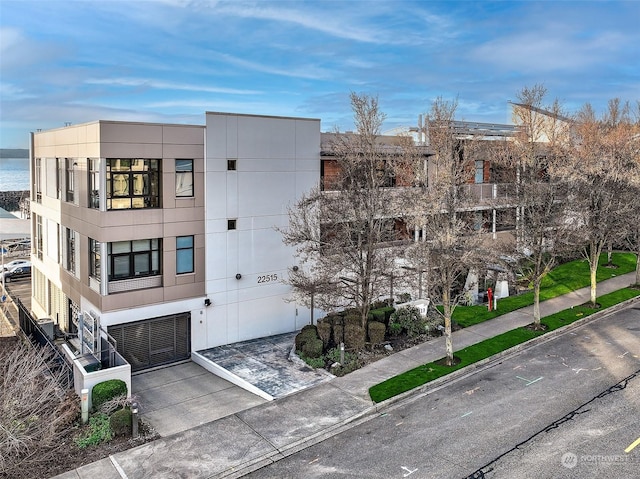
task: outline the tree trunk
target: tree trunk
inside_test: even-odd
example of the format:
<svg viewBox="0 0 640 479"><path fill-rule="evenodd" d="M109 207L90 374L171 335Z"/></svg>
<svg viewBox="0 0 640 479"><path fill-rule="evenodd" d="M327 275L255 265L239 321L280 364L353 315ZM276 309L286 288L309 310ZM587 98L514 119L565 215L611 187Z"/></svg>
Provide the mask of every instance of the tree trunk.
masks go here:
<svg viewBox="0 0 640 479"><path fill-rule="evenodd" d="M640 285L640 251L639 249L636 253L637 258L636 261L636 270L635 283L636 285Z"/></svg>
<svg viewBox="0 0 640 479"><path fill-rule="evenodd" d="M452 331L451 306L449 303L449 292L445 290L443 293L443 304L444 320L445 334L446 356L446 364L450 366L454 364L453 354L452 337Z"/></svg>
<svg viewBox="0 0 640 479"><path fill-rule="evenodd" d="M597 262L590 265L590 301L593 307L597 306L596 305L597 294L597 282L596 278L597 268Z"/></svg>
<svg viewBox="0 0 640 479"><path fill-rule="evenodd" d="M540 319L541 321L540 310L540 295L541 279L538 275L534 280L534 299L533 310L534 322L533 320L534 325L534 329L539 329L541 324Z"/></svg>

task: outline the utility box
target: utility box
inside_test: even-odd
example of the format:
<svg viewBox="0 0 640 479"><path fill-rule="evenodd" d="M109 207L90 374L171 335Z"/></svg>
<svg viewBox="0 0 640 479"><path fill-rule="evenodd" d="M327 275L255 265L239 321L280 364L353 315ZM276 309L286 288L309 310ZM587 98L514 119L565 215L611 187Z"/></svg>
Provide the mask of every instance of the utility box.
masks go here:
<svg viewBox="0 0 640 479"><path fill-rule="evenodd" d="M43 330L45 334L49 340L53 340L54 338L54 323L52 319L50 318L44 318L38 320L38 324Z"/></svg>

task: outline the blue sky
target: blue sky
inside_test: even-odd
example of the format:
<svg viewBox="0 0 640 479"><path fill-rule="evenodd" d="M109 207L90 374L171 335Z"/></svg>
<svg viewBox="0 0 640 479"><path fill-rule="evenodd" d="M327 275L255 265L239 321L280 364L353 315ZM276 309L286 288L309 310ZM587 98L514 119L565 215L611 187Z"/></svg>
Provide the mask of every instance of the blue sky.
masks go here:
<svg viewBox="0 0 640 479"><path fill-rule="evenodd" d="M350 91L376 95L387 117L384 130L416 124L418 115L427 111L433 98L459 99L458 119L503 123L511 121L508 103L522 87L541 83L572 112L588 101L600 112L611 97L634 101L640 98L640 1L445 1L339 1L89 0L0 0L0 148L28 148L28 132L101 119L204 124L204 111L216 111L321 118L323 131L353 128L348 98Z"/></svg>

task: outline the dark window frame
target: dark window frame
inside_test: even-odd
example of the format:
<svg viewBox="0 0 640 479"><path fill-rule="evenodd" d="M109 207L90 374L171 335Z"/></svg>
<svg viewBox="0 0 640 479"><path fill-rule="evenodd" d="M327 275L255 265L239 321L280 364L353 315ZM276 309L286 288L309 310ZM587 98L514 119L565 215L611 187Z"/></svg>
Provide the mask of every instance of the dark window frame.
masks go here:
<svg viewBox="0 0 640 479"><path fill-rule="evenodd" d="M106 186L107 210L113 211L118 210L161 208L162 187L161 182L161 159L127 158L106 158ZM142 193L136 193L138 178L142 183ZM118 191L120 187L124 188L122 192ZM142 165L137 164L142 161ZM114 207L115 203L119 207Z"/></svg>
<svg viewBox="0 0 640 479"><path fill-rule="evenodd" d="M162 275L162 269L161 259L162 249L162 240L159 238L125 241L108 243L107 247L108 267L108 277L109 281L116 281ZM117 252L113 253L114 245L124 246L128 243L128 251ZM138 249L144 241L148 241L148 249ZM127 270L125 274L115 272L125 265ZM139 269L141 262L146 263L145 269ZM154 269L154 263L158 266Z"/></svg>
<svg viewBox="0 0 640 479"><path fill-rule="evenodd" d="M195 272L195 239L193 235L182 236L176 237L176 274L187 274ZM188 255L190 251L190 267L185 269L180 267L182 261L188 261ZM191 241L189 246L180 246L180 239L187 239L188 237ZM187 256L186 260L184 256Z"/></svg>
<svg viewBox="0 0 640 479"><path fill-rule="evenodd" d="M99 282L101 281L101 253L100 242L89 237L89 253L90 257L89 266L89 276L93 278Z"/></svg>
<svg viewBox="0 0 640 479"><path fill-rule="evenodd" d="M194 159L175 159L175 172L176 188L175 195L179 198L188 198L194 196ZM183 186L183 182L179 179L183 177L190 177L190 189L183 192L179 192L179 185Z"/></svg>

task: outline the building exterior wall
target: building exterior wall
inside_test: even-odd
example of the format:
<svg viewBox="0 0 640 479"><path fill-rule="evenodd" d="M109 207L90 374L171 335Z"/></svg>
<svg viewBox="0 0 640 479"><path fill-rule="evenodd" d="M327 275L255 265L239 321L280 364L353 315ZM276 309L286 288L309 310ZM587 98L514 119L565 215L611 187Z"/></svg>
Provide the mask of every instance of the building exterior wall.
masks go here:
<svg viewBox="0 0 640 479"><path fill-rule="evenodd" d="M288 207L305 192L318 185L320 176L320 120L254 116L231 114L206 113L206 250L207 254L206 293L213 304L206 309L206 321L194 326L200 330L194 332L194 350L297 330L309 322L309 312L301 306L287 300L291 295L290 287L283 283L289 268L295 265L294 250L283 244L281 234L275 229L287 227L288 221ZM235 229L228 229L230 220L235 220ZM229 161L235 162L235 169L229 169Z"/></svg>
<svg viewBox="0 0 640 479"><path fill-rule="evenodd" d="M33 134L31 151L32 173L32 211L34 215L32 238L37 239L38 222L42 221L43 253L40 258L37 252L31 257L34 265L34 281L49 284L34 288L33 310L37 317L53 316L63 331L73 329L66 316L69 299L82 311L91 310L97 313L103 326L149 318L169 312L191 311L192 316L199 315L205 291L204 240L204 128L200 126L98 121ZM106 210L106 162L112 158L160 160L160 208ZM151 288L108 292L114 282L107 279L106 244L152 238L161 239L161 275ZM176 275L176 236L192 236L194 240L194 273ZM176 159L193 159L194 194L190 197L176 197ZM101 267L101 283L89 277L89 239L105 244ZM91 160L99 160L99 208L91 207L89 165ZM68 270L69 248L65 242L68 228L74 238L74 271ZM66 195L70 182L74 185L72 195Z"/></svg>

